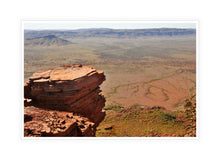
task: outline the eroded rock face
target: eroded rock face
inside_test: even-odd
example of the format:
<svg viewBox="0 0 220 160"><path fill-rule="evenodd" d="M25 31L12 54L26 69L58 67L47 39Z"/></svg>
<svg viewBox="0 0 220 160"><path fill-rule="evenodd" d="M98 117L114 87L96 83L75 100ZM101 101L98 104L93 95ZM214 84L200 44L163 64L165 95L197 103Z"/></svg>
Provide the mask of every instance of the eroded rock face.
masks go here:
<svg viewBox="0 0 220 160"><path fill-rule="evenodd" d="M40 112L40 114L47 115L53 111L56 115L65 115L65 113L71 113L76 116L83 118L87 118L85 121L93 124L90 124L94 131L99 124L105 117L105 112L102 110L105 104L105 99L100 90L99 86L105 79L103 71L98 71L93 68L94 67L78 65L72 64L74 65L64 65L64 66L48 70L39 71L33 74L29 79L29 82L24 83L24 95L25 99L31 99L31 103L27 100L25 102L25 114L27 118L32 120L25 122L25 134L30 136L36 131L30 131L31 126L33 128L32 124L35 126L44 124L46 116L42 119L38 119L35 117L39 117L38 112ZM77 133L74 133L60 129L58 129L59 133L53 132L52 133L40 132L46 130L43 126L38 132L37 130L35 135L42 136L77 136L81 134ZM70 130L74 130L73 128L80 128L79 126L86 129L85 125L84 127L75 122L77 120L71 120L70 124L65 128L72 128ZM35 106L36 110L29 106ZM61 119L65 120L65 116L63 117L61 116ZM94 135L91 132L88 136ZM89 128L85 133L89 132ZM86 136L83 133L82 136ZM49 126L45 124L44 126ZM58 117L55 119L59 119Z"/></svg>

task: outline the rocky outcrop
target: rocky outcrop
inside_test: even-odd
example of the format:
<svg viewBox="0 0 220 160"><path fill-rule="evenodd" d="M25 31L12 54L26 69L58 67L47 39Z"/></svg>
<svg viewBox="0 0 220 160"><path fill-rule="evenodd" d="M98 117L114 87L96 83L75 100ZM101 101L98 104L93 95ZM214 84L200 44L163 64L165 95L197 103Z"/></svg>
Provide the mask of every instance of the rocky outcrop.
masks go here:
<svg viewBox="0 0 220 160"><path fill-rule="evenodd" d="M99 124L105 117L105 112L102 110L105 104L105 99L101 92L99 86L105 79L103 71L96 71L93 67L87 66L77 65L71 64L73 65L64 65L64 66L52 69L35 72L24 85L25 108L24 108L26 119L31 119L31 121L25 121L25 135L29 136L94 136L96 128ZM69 123L63 124L61 128L55 126L58 125L59 127L58 118L59 122L64 121ZM66 115L73 114L73 118L71 119ZM57 125L54 125L48 125L53 123ZM50 121L52 116L53 121ZM82 120L84 123L80 124ZM37 130L33 128L38 128Z"/></svg>

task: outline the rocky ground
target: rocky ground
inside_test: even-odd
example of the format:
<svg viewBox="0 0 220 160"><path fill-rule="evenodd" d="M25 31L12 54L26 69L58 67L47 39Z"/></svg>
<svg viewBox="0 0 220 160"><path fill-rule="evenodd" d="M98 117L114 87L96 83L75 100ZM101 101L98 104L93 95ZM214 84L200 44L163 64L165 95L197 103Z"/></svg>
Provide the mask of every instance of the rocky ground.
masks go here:
<svg viewBox="0 0 220 160"><path fill-rule="evenodd" d="M157 106L153 107L146 107L138 105L134 105L129 107L117 106L111 106L105 107L107 113L105 119L102 121L97 129L96 135L102 137L196 137L196 104L195 95L185 101L185 106L183 111L172 111L168 110L164 107Z"/></svg>

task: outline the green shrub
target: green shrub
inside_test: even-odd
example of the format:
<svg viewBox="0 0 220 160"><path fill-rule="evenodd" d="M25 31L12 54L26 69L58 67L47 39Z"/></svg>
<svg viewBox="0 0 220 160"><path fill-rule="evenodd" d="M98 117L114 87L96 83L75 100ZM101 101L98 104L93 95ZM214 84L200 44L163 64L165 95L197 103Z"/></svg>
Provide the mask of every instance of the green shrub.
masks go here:
<svg viewBox="0 0 220 160"><path fill-rule="evenodd" d="M164 112L161 112L160 117L163 122L165 122L172 121L176 119L176 115L174 113L170 113L166 112L168 113Z"/></svg>
<svg viewBox="0 0 220 160"><path fill-rule="evenodd" d="M111 110L118 111L122 109L123 108L125 108L119 105L107 105L109 106L105 106L104 109L107 110Z"/></svg>
<svg viewBox="0 0 220 160"><path fill-rule="evenodd" d="M141 109L145 108L141 105L137 104L134 104L130 106L130 108L135 109Z"/></svg>

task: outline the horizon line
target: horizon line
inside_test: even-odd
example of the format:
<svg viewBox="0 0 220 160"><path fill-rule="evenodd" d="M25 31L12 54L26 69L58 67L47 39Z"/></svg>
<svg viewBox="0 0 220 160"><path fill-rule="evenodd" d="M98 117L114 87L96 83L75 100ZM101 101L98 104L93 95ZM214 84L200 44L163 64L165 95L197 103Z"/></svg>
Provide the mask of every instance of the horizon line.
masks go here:
<svg viewBox="0 0 220 160"><path fill-rule="evenodd" d="M196 30L196 28L188 27L190 28L180 27L162 27L146 28L107 28L103 27L103 28L102 27L96 28L93 27L89 28L77 28L73 29L75 28L71 29L73 28L67 29L61 29L63 28L57 29L25 29L24 27L24 30L42 30L40 31L47 30L52 30L50 31L55 30L82 30L93 29L105 29L120 30L140 30L147 29L145 30L156 29L191 29Z"/></svg>

